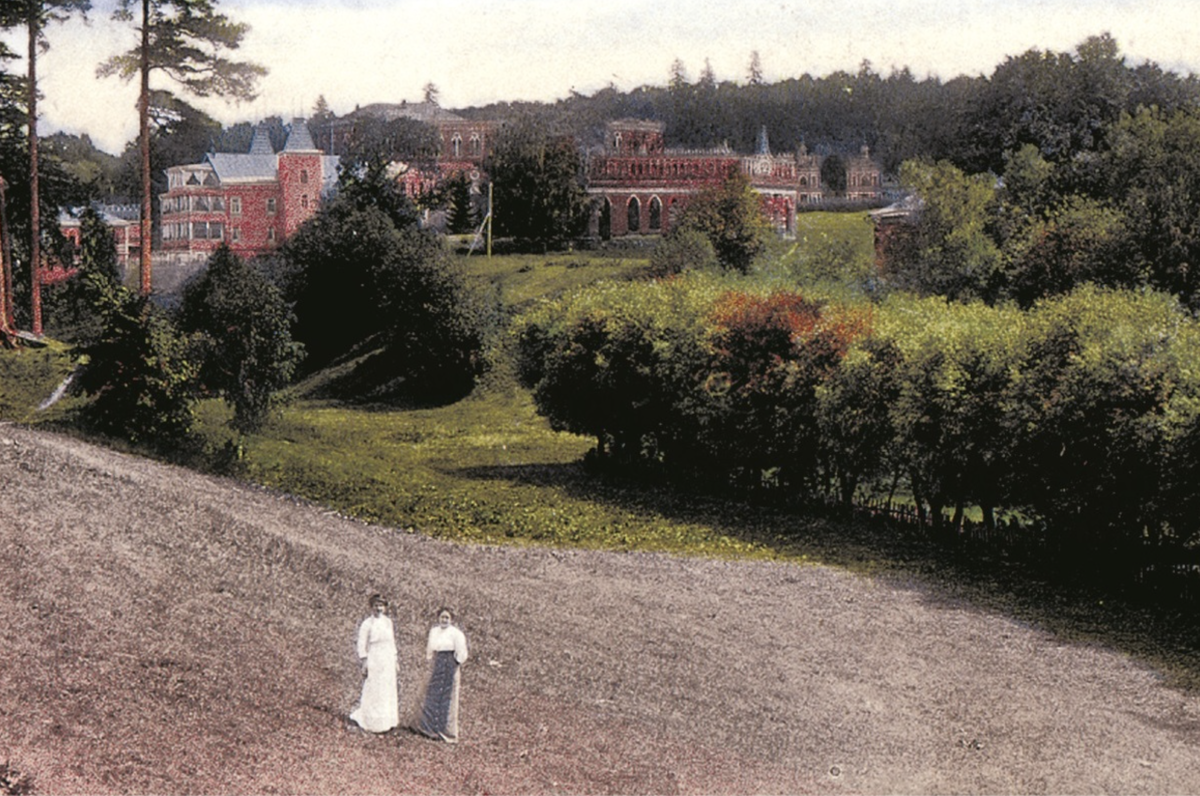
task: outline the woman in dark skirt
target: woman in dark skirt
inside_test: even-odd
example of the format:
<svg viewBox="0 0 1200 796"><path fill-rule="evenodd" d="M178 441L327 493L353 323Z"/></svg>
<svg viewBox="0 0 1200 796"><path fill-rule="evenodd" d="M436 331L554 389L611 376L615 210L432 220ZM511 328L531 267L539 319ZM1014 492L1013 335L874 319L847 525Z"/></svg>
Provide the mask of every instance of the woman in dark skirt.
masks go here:
<svg viewBox="0 0 1200 796"><path fill-rule="evenodd" d="M426 654L431 666L418 728L426 736L452 743L458 741L458 712L460 667L468 658L467 641L461 630L453 624L453 614L447 607L438 611L438 621L429 632Z"/></svg>

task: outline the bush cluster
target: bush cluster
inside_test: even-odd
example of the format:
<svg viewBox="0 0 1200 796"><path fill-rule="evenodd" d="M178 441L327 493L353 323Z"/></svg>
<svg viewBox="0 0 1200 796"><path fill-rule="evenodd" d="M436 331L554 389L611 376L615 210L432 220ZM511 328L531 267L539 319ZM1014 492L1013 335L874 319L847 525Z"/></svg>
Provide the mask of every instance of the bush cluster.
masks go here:
<svg viewBox="0 0 1200 796"><path fill-rule="evenodd" d="M1200 539L1194 482L1200 471L1200 348L1196 322L1166 294L1109 291L1090 287L1022 309L896 295L877 305L841 305L725 277L692 274L658 283L608 285L542 305L518 323L520 374L554 427L596 437L595 457L615 466L645 468L707 486L849 505L867 489L908 493L932 524L960 523L965 510L977 507L989 525L1000 511L1018 512L1051 528L1060 550L1102 561L1150 544L1182 546Z"/></svg>

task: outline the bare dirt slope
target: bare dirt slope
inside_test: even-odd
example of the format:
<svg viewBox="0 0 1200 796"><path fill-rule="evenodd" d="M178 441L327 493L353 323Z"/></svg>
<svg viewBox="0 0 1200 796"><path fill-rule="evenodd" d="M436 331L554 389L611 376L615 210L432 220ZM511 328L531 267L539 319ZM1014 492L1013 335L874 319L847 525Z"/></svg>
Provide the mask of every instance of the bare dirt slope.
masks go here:
<svg viewBox="0 0 1200 796"><path fill-rule="evenodd" d="M945 599L911 585L867 579L825 567L681 559L662 556L463 546L357 523L277 495L9 425L0 427L0 757L32 777L39 793L169 793L677 793L1200 793L1200 699L1166 688L1150 670L1104 648L1064 645L1043 631ZM405 732L377 737L347 730L345 716L358 696L352 638L370 592L390 595L402 650L402 692L410 703L420 678L424 633L438 605L454 605L473 648L463 676L462 743L454 748Z"/></svg>

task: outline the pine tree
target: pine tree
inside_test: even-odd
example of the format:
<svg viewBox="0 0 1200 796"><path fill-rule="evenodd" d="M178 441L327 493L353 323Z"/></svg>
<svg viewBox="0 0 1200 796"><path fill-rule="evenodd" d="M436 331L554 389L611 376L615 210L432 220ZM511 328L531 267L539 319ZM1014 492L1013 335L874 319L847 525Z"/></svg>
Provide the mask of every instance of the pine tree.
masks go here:
<svg viewBox="0 0 1200 796"><path fill-rule="evenodd" d="M189 94L199 97L215 96L246 101L254 99L257 82L267 71L263 66L247 62L237 62L223 56L220 52L238 49L249 26L234 22L216 11L216 0L121 0L113 18L132 23L135 4L140 6L139 42L137 46L102 63L96 71L99 76L117 76L126 81L139 77L139 129L142 169L142 203L140 285L143 295L151 291L151 225L152 203L150 151L151 74L162 73Z"/></svg>

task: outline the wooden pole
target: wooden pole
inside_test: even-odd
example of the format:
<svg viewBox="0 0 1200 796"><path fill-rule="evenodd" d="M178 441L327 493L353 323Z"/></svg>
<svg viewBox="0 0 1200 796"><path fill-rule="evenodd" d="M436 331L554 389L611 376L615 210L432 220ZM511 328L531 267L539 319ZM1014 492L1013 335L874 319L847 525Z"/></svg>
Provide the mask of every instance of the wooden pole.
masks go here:
<svg viewBox="0 0 1200 796"><path fill-rule="evenodd" d="M487 228L487 255L490 260L492 254L492 227L494 215L493 192L493 183L489 179L488 205Z"/></svg>

